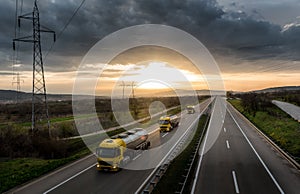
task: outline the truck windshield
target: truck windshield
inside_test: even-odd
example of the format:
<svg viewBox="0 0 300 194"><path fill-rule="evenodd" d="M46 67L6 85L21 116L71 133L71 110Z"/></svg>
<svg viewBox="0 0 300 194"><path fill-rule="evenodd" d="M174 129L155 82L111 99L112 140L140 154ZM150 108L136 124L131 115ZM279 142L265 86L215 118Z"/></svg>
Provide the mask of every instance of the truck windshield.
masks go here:
<svg viewBox="0 0 300 194"><path fill-rule="evenodd" d="M96 152L99 157L104 158L112 158L117 156L119 152L118 152L116 148L97 148Z"/></svg>
<svg viewBox="0 0 300 194"><path fill-rule="evenodd" d="M159 124L169 124L169 121L167 120L159 120Z"/></svg>

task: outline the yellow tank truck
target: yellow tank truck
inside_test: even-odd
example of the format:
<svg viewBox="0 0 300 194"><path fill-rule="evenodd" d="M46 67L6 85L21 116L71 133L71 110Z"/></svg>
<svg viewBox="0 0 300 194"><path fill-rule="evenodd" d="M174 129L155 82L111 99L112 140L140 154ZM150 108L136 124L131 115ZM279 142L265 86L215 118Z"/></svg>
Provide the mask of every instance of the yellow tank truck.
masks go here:
<svg viewBox="0 0 300 194"><path fill-rule="evenodd" d="M159 122L160 132L165 132L165 131L169 132L170 131L176 127L178 126L179 122L179 120L177 116L175 115L171 116L164 116L159 119Z"/></svg>
<svg viewBox="0 0 300 194"><path fill-rule="evenodd" d="M150 141L148 141L148 135L146 131L141 128L136 128L125 132L104 140L101 142L96 150L97 160L97 170L101 171L102 170L117 171L124 166L143 150L147 150L150 145Z"/></svg>

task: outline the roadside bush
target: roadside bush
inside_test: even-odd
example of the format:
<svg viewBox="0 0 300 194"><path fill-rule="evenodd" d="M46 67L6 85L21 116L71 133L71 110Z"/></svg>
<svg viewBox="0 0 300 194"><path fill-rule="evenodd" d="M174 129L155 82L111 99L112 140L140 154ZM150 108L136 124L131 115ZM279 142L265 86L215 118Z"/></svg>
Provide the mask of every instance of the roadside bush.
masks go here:
<svg viewBox="0 0 300 194"><path fill-rule="evenodd" d="M52 158L61 158L67 155L66 149L67 151L67 146L65 142L53 139L49 139L47 130L42 130L34 134L24 132L20 132L9 124L6 128L1 129L0 134L0 142L1 140L0 149L0 157L18 158L21 157L29 157Z"/></svg>

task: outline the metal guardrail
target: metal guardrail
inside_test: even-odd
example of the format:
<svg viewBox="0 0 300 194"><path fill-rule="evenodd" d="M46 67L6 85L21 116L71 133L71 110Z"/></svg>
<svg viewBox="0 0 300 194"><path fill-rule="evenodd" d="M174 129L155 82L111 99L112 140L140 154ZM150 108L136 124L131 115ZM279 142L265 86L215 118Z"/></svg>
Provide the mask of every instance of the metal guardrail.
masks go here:
<svg viewBox="0 0 300 194"><path fill-rule="evenodd" d="M159 167L146 185L142 192L143 194L147 194L152 192L155 187L167 170L171 162L177 155L181 150L187 140L189 136L192 132L193 130L190 129L186 131L188 133L185 133L175 145L175 147L171 153L169 154L164 162L164 164ZM194 123L190 126L194 127ZM199 118L195 119L198 120L198 119Z"/></svg>
<svg viewBox="0 0 300 194"><path fill-rule="evenodd" d="M151 177L143 183L142 187L138 189L136 193L148 194L152 192L157 184L160 180L167 170L170 164L170 163L177 155L182 149L185 145L185 143L190 136L190 135L195 131L191 129L196 126L195 125L196 121L198 121L200 117L207 109L210 104L210 102L199 115L185 132L180 138L170 151L161 162L158 166L152 173L149 177Z"/></svg>
<svg viewBox="0 0 300 194"><path fill-rule="evenodd" d="M184 177L184 181L183 182L179 182L179 185L182 185L180 191L176 191L175 193L182 194L186 186L187 181L190 176L191 171L193 166L195 162L196 157L200 147L202 141L206 130L207 128L208 121L210 120L210 117L208 117L204 126L200 137L197 141L195 145L195 147L194 152L193 150L190 160L190 162L186 165L190 168L184 170L188 172L186 174L182 175Z"/></svg>

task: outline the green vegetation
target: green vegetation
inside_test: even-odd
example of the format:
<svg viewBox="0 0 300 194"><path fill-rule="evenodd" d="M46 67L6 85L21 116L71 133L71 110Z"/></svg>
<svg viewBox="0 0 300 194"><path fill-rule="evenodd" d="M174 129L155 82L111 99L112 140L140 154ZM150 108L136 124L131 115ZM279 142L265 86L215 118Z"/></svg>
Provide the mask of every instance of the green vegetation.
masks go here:
<svg viewBox="0 0 300 194"><path fill-rule="evenodd" d="M187 165L197 142L201 136L203 129L204 131L205 124L208 118L208 116L204 115L199 119L198 127L194 136L188 146L182 151L180 155L175 158L170 164L168 169L154 189L153 192L155 194L176 193L174 192L180 191L181 187L180 183L184 181L183 175L187 174L185 170L188 166ZM193 165L191 173L192 175L194 170L195 172L196 165ZM186 190L189 190L189 185L186 185L188 189L185 189L186 193L190 193ZM188 178L191 179L192 177Z"/></svg>
<svg viewBox="0 0 300 194"><path fill-rule="evenodd" d="M292 91L288 92L278 92L274 94L273 95L275 96L272 98L280 101L288 102L298 106L300 106L300 91Z"/></svg>
<svg viewBox="0 0 300 194"><path fill-rule="evenodd" d="M60 159L49 159L51 160L32 158L27 158L7 159L0 162L0 193L8 190L25 182L29 181L55 169L70 162L78 159L90 153L89 150L86 149L78 153L69 157Z"/></svg>
<svg viewBox="0 0 300 194"><path fill-rule="evenodd" d="M300 123L299 123L293 119L287 114L269 102L268 106L260 107L262 105L256 106L255 110L248 107L252 105L246 106L246 103L243 103L243 100L227 100L244 115L265 134L269 137L279 146L293 157L299 162L300 156ZM256 98L251 98L253 103L256 101L261 102ZM256 104L261 104L260 102Z"/></svg>

